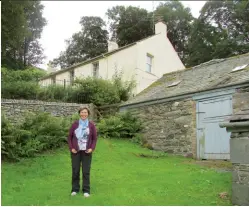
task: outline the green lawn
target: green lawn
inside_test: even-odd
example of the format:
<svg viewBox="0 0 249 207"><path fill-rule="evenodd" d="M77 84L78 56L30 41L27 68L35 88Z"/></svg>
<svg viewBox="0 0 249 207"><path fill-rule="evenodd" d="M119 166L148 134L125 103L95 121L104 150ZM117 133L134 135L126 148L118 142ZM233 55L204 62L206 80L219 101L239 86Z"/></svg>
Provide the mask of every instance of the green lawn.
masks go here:
<svg viewBox="0 0 249 207"><path fill-rule="evenodd" d="M53 153L43 155L33 159L28 159L16 164L2 163L2 205L68 205L72 206L77 205L140 205L138 206L149 205L154 206L163 205L231 205L230 199L222 199L217 195L222 192L227 192L231 195L231 173L217 172L209 168L200 166L186 161L188 159L181 157L169 156L142 148L132 143L122 140L107 140L99 139L96 150L94 154L91 173L91 197L85 198L80 194L74 197L70 197L71 183L71 166L69 153L67 148L59 149ZM160 158L139 156L142 153L148 155L159 155Z"/></svg>

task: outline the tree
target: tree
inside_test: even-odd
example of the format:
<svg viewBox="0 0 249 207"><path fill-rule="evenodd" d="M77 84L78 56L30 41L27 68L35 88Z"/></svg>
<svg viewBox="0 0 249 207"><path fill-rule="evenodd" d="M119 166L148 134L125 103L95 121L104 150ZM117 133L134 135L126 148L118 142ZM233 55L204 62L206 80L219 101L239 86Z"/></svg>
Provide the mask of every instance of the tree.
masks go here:
<svg viewBox="0 0 249 207"><path fill-rule="evenodd" d="M186 66L194 66L210 60L214 58L214 56L216 49L217 42L223 41L221 40L224 39L224 33L222 33L215 27L210 24L204 22L203 20L197 19L192 26L192 27L188 44L188 51L189 55L187 60L186 62Z"/></svg>
<svg viewBox="0 0 249 207"><path fill-rule="evenodd" d="M196 21L194 25L191 33L191 37L189 43L189 51L190 55L187 62L187 65L190 66L196 65L213 59L220 58L225 58L240 54L249 52L249 5L248 1L242 1L208 1L202 8L200 16Z"/></svg>
<svg viewBox="0 0 249 207"><path fill-rule="evenodd" d="M204 20L206 22L214 22L219 29L223 29L227 30L228 38L239 38L240 43L248 43L249 41L249 3L248 1L236 0L230 1L232 0L226 0L224 1L209 1L202 7L200 18Z"/></svg>
<svg viewBox="0 0 249 207"><path fill-rule="evenodd" d="M17 1L5 0L6 1L2 1L2 6L1 19L2 23L1 36L2 41L1 49L1 53L2 65L7 65L11 67L12 68L18 67L17 58L17 53L18 49L22 46L23 40L27 32L26 27L27 29L27 24L24 12L23 5L21 1Z"/></svg>
<svg viewBox="0 0 249 207"><path fill-rule="evenodd" d="M4 65L11 68L24 68L29 65L34 64L40 63L43 57L43 51L38 41L41 36L41 33L46 23L46 19L42 16L43 6L39 1L22 1L7 0L3 1L2 10L2 51L1 53L3 66Z"/></svg>
<svg viewBox="0 0 249 207"><path fill-rule="evenodd" d="M187 58L188 58L188 41L192 23L194 19L191 13L190 8L187 7L185 8L182 3L177 0L178 1L169 1L162 3L161 2L155 11L155 16L159 16L164 20L167 25L167 35L172 44L182 61L185 63Z"/></svg>
<svg viewBox="0 0 249 207"><path fill-rule="evenodd" d="M35 40L33 40L29 42L24 43L26 44L24 48L25 48L24 52L24 57L23 61L25 66L32 65L42 64L45 57L45 55L43 53L44 51L41 45L37 39Z"/></svg>
<svg viewBox="0 0 249 207"><path fill-rule="evenodd" d="M28 31L28 35L24 38L23 46L20 53L23 61L24 66L34 64L40 64L45 57L43 55L43 49L38 41L41 37L41 34L43 30L43 27L47 24L46 19L42 16L42 12L44 8L44 6L39 2L41 1L29 1L29 3L26 8L25 6L25 11L28 27L27 26Z"/></svg>
<svg viewBox="0 0 249 207"><path fill-rule="evenodd" d="M130 7L120 6L116 6L109 9L107 10L106 15L108 16L108 20L110 24L110 28L109 28L112 34L111 39L116 41L120 47L137 41L138 41L151 35L153 35L153 29L154 27L152 19L152 13L150 13L146 10L138 7L128 6Z"/></svg>
<svg viewBox="0 0 249 207"><path fill-rule="evenodd" d="M52 61L52 65L55 67L59 65L62 68L64 68L80 62L97 56L102 54L106 52L108 47L108 32L104 27L106 26L104 21L99 17L89 16L85 16L81 18L80 23L82 27L81 31L73 34L71 38L66 41L67 46L65 51L61 52L58 58L56 58Z"/></svg>

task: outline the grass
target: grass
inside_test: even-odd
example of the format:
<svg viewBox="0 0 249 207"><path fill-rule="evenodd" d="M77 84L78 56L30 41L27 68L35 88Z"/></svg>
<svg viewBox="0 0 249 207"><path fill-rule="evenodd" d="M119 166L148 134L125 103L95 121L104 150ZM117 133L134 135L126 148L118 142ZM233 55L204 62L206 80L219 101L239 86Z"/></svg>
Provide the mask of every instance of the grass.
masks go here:
<svg viewBox="0 0 249 207"><path fill-rule="evenodd" d="M152 206L163 205L231 205L230 198L226 199L222 199L217 195L222 192L226 192L231 196L231 173L227 172L219 173L212 169L189 162L187 158L172 156L163 153L151 151L140 147L130 142L123 140L111 140L99 139L93 158L91 174L91 198L85 198L80 194L74 197L70 197L71 183L71 166L69 153L67 148L60 149L56 150L52 153L42 155L36 158L24 160L18 163L2 163L2 205L24 205L22 206L33 205L74 206L113 205L117 206L122 205L135 205L139 206L148 205Z"/></svg>

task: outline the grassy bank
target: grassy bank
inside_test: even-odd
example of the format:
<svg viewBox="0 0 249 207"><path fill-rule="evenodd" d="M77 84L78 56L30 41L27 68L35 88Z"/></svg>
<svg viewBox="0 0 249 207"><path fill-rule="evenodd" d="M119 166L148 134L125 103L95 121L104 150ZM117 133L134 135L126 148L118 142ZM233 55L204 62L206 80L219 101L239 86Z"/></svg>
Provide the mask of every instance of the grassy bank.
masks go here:
<svg viewBox="0 0 249 207"><path fill-rule="evenodd" d="M71 205L140 205L149 205L153 206L160 205L231 205L230 199L222 199L217 195L222 192L227 192L230 196L231 180L231 173L227 172L218 172L207 167L188 162L186 158L171 156L165 154L144 149L125 140L108 140L100 139L93 157L91 176L91 197L85 198L80 194L74 197L70 197L71 183L71 166L69 153L67 148L58 149L53 152L44 154L36 158L24 160L18 163L2 163L2 205Z"/></svg>

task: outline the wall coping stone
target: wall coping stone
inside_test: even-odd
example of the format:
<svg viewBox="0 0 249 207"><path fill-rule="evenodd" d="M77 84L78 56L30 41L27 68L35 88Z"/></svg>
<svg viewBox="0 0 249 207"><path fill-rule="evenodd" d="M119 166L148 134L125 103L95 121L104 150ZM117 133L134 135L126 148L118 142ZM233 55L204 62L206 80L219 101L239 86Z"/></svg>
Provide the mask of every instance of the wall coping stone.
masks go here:
<svg viewBox="0 0 249 207"><path fill-rule="evenodd" d="M1 99L1 104L18 104L35 105L49 105L66 106L76 106L87 105L91 105L93 104L86 103L82 104L74 103L55 102L48 102L37 100L33 100L17 99Z"/></svg>
<svg viewBox="0 0 249 207"><path fill-rule="evenodd" d="M219 126L222 128L226 127L226 130L229 132L245 132L249 131L249 108L247 109L243 109L240 111L231 116L227 121L228 122L219 123Z"/></svg>

